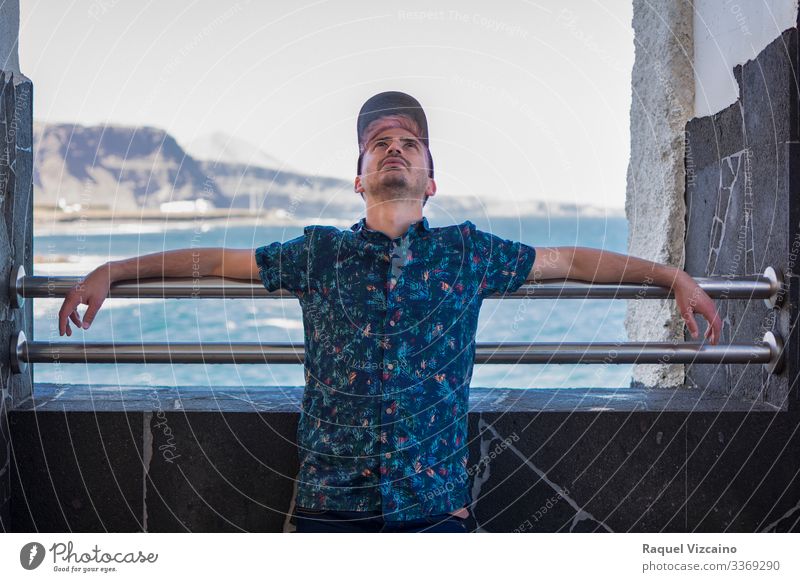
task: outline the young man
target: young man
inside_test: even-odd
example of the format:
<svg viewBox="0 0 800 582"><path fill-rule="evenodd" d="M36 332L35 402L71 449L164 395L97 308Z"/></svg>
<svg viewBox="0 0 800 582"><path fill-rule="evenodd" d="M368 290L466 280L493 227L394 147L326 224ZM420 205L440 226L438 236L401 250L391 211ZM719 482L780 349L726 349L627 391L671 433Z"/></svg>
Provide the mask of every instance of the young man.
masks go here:
<svg viewBox="0 0 800 582"><path fill-rule="evenodd" d="M366 201L366 216L348 230L316 225L306 227L302 236L283 243L276 241L254 250L202 249L171 251L107 264L92 272L68 294L60 312L60 332L71 335L68 319L88 329L114 280L186 276L199 269L201 275L260 280L269 291L286 288L301 300L306 338L305 368L306 384L298 432L300 463L295 513L298 531L464 531L469 503L467 412L479 309L486 296L514 291L527 280L565 278L597 282L642 282L672 288L681 313L694 337L699 335L693 312L703 315L709 323L705 336L717 344L722 326L713 302L688 274L678 269L611 252L577 247L538 248L480 231L470 222L432 229L421 211L428 198L437 194L426 117L418 101L402 92L384 92L371 98L363 105L356 125L360 153L354 188ZM76 309L81 302L89 305L82 324Z"/></svg>

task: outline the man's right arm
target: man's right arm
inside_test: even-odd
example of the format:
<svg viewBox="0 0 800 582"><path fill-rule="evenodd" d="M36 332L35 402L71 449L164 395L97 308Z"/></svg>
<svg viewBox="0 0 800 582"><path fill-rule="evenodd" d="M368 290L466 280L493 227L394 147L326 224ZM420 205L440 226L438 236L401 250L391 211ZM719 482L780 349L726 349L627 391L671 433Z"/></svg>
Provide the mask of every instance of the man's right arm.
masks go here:
<svg viewBox="0 0 800 582"><path fill-rule="evenodd" d="M180 249L149 254L122 260L107 262L91 272L67 293L59 313L59 334L71 336L70 319L78 328L88 329L96 314L107 297L112 283L123 280L135 280L151 278L192 277L212 276L247 280L259 280L259 273L254 251L250 249L217 248ZM88 305L82 322L76 308L81 304Z"/></svg>

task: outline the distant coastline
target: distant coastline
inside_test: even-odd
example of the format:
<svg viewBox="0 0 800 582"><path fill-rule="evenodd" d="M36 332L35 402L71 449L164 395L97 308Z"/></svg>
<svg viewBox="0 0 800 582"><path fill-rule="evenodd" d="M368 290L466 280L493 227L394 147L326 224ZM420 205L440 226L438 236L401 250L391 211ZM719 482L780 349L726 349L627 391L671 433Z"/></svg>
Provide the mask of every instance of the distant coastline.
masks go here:
<svg viewBox="0 0 800 582"><path fill-rule="evenodd" d="M72 212L36 207L34 211L34 224L66 224L84 221L125 222L133 221L147 223L193 222L200 220L218 221L225 220L234 221L239 224L254 223L267 223L271 225L283 225L308 224L310 220L318 220L311 217L292 217L281 211L273 212L267 211L255 213L248 210L232 209L209 209L199 213L177 212L165 212L154 209L144 209L132 211L93 210L89 209ZM562 209L548 216L555 216L579 215L589 217L625 217L623 208L585 207L575 207L575 211L567 212ZM540 217L549 215L539 212L523 212L516 213L491 215L497 218L532 216ZM345 222L351 219L331 219L330 223ZM363 216L363 211L358 214Z"/></svg>
<svg viewBox="0 0 800 582"><path fill-rule="evenodd" d="M48 231L58 233L74 231L77 224L83 224L95 231L113 231L119 229L126 230L125 226L136 225L146 226L150 231L169 228L193 228L197 223L220 224L227 224L239 226L255 225L270 226L302 226L316 222L313 218L288 216L284 213L267 211L255 214L246 210L221 208L208 210L201 213L185 213L181 212L167 213L158 210L144 209L139 211L127 212L99 210L84 210L69 213L58 211L35 209L33 215L34 228L37 234ZM351 226L352 219L325 218L324 224Z"/></svg>

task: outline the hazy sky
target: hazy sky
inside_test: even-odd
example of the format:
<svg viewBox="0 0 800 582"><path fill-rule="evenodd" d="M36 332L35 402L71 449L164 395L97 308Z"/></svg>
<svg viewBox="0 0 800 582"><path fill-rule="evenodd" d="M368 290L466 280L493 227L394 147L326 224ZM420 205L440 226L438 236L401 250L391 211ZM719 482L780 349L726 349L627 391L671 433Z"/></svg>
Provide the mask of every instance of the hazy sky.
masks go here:
<svg viewBox="0 0 800 582"><path fill-rule="evenodd" d="M206 1L166 2L21 0L20 68L34 83L34 117L42 121L144 125L167 129L181 144L213 131L223 131L247 140L292 167L314 174L353 179L356 159L355 120L361 104L375 92L400 89L415 96L427 111L439 196L483 196L488 203L513 204L515 199L540 199L623 207L629 144L630 73L634 58L631 0L558 2L554 0L489 2L421 2L304 2Z"/></svg>

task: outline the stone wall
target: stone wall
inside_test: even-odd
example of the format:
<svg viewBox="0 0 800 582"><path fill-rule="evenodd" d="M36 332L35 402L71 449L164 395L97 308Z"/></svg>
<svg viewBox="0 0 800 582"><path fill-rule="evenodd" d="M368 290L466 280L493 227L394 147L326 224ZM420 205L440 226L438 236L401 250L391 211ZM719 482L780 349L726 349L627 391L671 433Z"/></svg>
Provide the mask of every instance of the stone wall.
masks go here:
<svg viewBox="0 0 800 582"><path fill-rule="evenodd" d="M549 390L520 391L472 388L470 397L468 486L473 500L467 525L474 532L777 532L800 531L800 409L778 412L763 404L739 403L728 399L691 402L692 390L660 391L643 389ZM115 391L113 386L89 387L37 384L37 398L11 412L11 430L15 441L29 445L14 448L13 524L15 532L290 532L293 490L299 462L295 438L303 387L250 388L200 391L198 387L158 387L156 402L151 389Z"/></svg>
<svg viewBox="0 0 800 582"><path fill-rule="evenodd" d="M630 119L631 148L627 179L626 214L629 222L628 251L631 255L677 267L683 267L684 214L684 126L693 113L694 98L692 29L693 13L691 3L660 0L649 2L633 0L633 24L635 39L635 59L632 74L632 99ZM683 337L683 325L673 301L669 300L628 301L625 327L630 341L670 341ZM669 388L683 385L684 365L667 365L635 365L633 371L633 385Z"/></svg>
<svg viewBox="0 0 800 582"><path fill-rule="evenodd" d="M776 0L749 2L737 2L714 0L693 0L694 12L694 55L695 115L705 117L719 112L737 100L739 94L738 85L733 74L734 68L756 58L761 51L785 30L794 26L798 12L798 0Z"/></svg>
<svg viewBox="0 0 800 582"><path fill-rule="evenodd" d="M8 349L11 333L23 329L28 337L32 337L32 304L28 300L22 309L11 309L9 304L8 283L13 265L23 263L28 273L32 272L32 118L32 84L28 79L17 73L2 71L0 75L0 204L0 284L0 409L0 531L10 531L11 465L11 442L9 430L9 409L31 396L32 377L26 374L12 375L9 365Z"/></svg>
<svg viewBox="0 0 800 582"><path fill-rule="evenodd" d="M767 266L782 268L796 287L797 257L797 225L798 189L792 189L792 174L798 170L797 144L800 134L798 130L797 46L798 30L792 27L770 43L755 59L735 68L734 75L739 85L739 99L715 115L693 119L687 124L686 175L686 270L693 276L737 276L761 274ZM792 369L779 376L770 375L759 366L729 364L716 366L691 366L687 368L687 385L726 394L737 399L757 400L786 408ZM792 300L781 310L771 310L762 301L724 300L717 303L723 322L722 343L757 343L767 330L776 331L790 340L787 350L797 352L790 323L798 307Z"/></svg>

